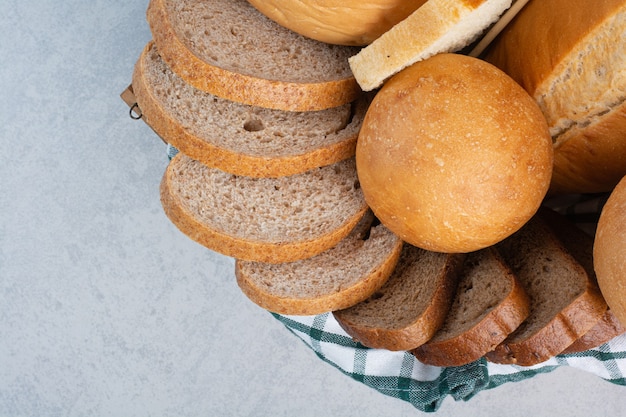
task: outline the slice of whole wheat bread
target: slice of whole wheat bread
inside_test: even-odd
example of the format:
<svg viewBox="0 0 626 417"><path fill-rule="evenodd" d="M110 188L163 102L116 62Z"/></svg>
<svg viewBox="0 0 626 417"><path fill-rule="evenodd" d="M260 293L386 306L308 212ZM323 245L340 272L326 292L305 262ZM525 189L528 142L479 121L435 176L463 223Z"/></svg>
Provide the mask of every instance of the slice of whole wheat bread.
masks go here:
<svg viewBox="0 0 626 417"><path fill-rule="evenodd" d="M531 309L529 317L504 341L493 350L485 355L491 362L528 366L540 363L558 354L591 329L606 311L607 306L597 287L582 266L574 259L557 238L539 212L523 228L496 246L506 261L522 283L531 301Z"/></svg>
<svg viewBox="0 0 626 417"><path fill-rule="evenodd" d="M443 325L430 340L411 352L417 359L426 364L445 367L464 365L479 359L498 345L526 319L530 310L530 301L520 282L493 246L479 251L468 254L460 274L459 282L452 305Z"/></svg>
<svg viewBox="0 0 626 417"><path fill-rule="evenodd" d="M354 100L361 91L348 65L348 58L359 50L353 47L332 45L309 39L279 25L262 14L245 0L223 0L203 1L181 0L151 0L147 10L147 18L153 39L159 49L161 55L170 68L188 83L199 89L227 99L252 105L294 111L320 110L348 103Z"/></svg>
<svg viewBox="0 0 626 417"><path fill-rule="evenodd" d="M384 284L396 266L402 247L402 241L382 224L372 223L374 216L369 211L349 235L332 248L325 251L314 257L299 261L276 264L237 260L235 269L238 284L246 296L258 305L274 313L290 315L314 315L349 307L367 298Z"/></svg>
<svg viewBox="0 0 626 417"><path fill-rule="evenodd" d="M230 101L196 89L183 81L162 60L154 43L150 42L144 49L135 67L132 84L138 105L142 113L142 118L165 141L192 158L209 166L238 175L261 177L275 177L300 173L316 167L330 164L354 156L358 133L369 101L364 97L353 105L349 104L318 111L302 112L289 112L246 105Z"/></svg>
<svg viewBox="0 0 626 417"><path fill-rule="evenodd" d="M333 312L338 323L351 337L368 347L399 351L413 349L429 340L442 324L449 309L457 283L458 273L462 265L465 254L446 254L427 251L405 243L396 268L385 284L368 299L349 308Z"/></svg>
<svg viewBox="0 0 626 417"><path fill-rule="evenodd" d="M314 256L332 247L349 234L368 209L358 182L354 157L329 166L313 169L301 174L277 178L255 178L232 175L204 165L179 152L169 164L161 182L161 202L167 216L187 236L212 250L239 259L273 263L293 261Z"/></svg>
<svg viewBox="0 0 626 417"><path fill-rule="evenodd" d="M586 233L564 215L547 207L543 207L541 214L546 220L560 241L570 253L583 267L596 286L598 285L593 263L593 251L594 239L592 235ZM573 353L582 351L597 347L622 333L626 332L626 328L622 325L609 308L607 306L607 310L598 323L582 336L564 350L562 353Z"/></svg>

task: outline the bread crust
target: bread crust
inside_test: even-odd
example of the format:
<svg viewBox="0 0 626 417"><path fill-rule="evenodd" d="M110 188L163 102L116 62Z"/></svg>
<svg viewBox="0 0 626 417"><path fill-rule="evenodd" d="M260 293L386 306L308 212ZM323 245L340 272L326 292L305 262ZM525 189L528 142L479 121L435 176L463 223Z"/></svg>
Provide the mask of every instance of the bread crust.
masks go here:
<svg viewBox="0 0 626 417"><path fill-rule="evenodd" d="M152 37L158 48L163 59L169 67L189 84L200 90L234 101L256 106L289 111L307 111L320 110L348 103L357 98L361 91L354 77L315 83L300 83L265 79L229 71L205 62L188 49L178 36L175 28L167 13L164 0L151 0L147 9L147 20L152 33Z"/></svg>
<svg viewBox="0 0 626 417"><path fill-rule="evenodd" d="M302 154L268 157L245 154L215 145L196 135L177 120L174 115L167 112L148 84L145 77L146 70L144 57L154 46L153 42L149 42L144 49L133 71L132 85L137 102L142 112L142 118L162 139L193 159L197 160L208 166L217 168L236 175L255 177L276 177L293 175L321 166L329 165L354 156L359 128L365 114L369 101L364 95L353 104L353 116L348 126L343 129L345 136L342 140Z"/></svg>
<svg viewBox="0 0 626 417"><path fill-rule="evenodd" d="M464 365L479 359L492 350L499 344L525 320L530 311L530 301L522 285L508 269L504 272L512 282L511 289L507 296L471 329L454 337L443 340L431 340L411 351L416 358L423 363L436 366L447 367ZM494 250L495 256L499 256Z"/></svg>
<svg viewBox="0 0 626 417"><path fill-rule="evenodd" d="M385 283L393 271L399 258L402 247L402 242L399 238L396 243L383 261L373 269L371 273L353 285L331 293L327 293L315 298L298 298L282 297L266 291L251 281L242 268L242 260L237 260L235 264L235 271L238 285L244 294L252 301L263 308L274 313L289 315L315 315L350 307L368 298ZM342 263L349 260L341 260Z"/></svg>
<svg viewBox="0 0 626 417"><path fill-rule="evenodd" d="M369 44L406 17L428 0L321 0L250 0L248 1L264 14L281 25L310 38L323 42L340 45L363 46Z"/></svg>
<svg viewBox="0 0 626 417"><path fill-rule="evenodd" d="M171 187L174 164L172 160L164 174L160 186L161 203L165 213L172 223L184 234L198 243L210 249L225 255L238 259L271 263L290 262L314 256L330 248L346 237L368 210L365 204L349 218L338 228L327 232L315 239L309 240L278 242L269 242L257 241L231 236L199 221L181 205L174 195ZM181 157L178 154L175 158Z"/></svg>
<svg viewBox="0 0 626 417"><path fill-rule="evenodd" d="M597 227L593 249L594 265L600 290L604 296L609 307L622 324L626 326L626 299L624 291L626 284L626 175L619 182L610 195L601 212Z"/></svg>
<svg viewBox="0 0 626 417"><path fill-rule="evenodd" d="M493 43L483 58L502 69L514 79L539 102L545 101L544 95L550 96L554 80L563 75L568 64L579 62L578 51L582 51L587 37L593 42L593 32L626 6L624 0L584 1L573 7L570 1L564 0L530 1ZM549 194L588 193L609 192L626 173L626 145L623 138L626 133L626 111L624 103L609 103L603 101L608 97L605 91L593 91L599 87L589 82L583 82L572 86L565 100L569 97L573 101L588 89L592 89L594 99L585 100L574 111L584 115L583 109L600 106L598 115L586 117L564 133L554 132L555 156L554 174ZM571 116L566 109L560 107L561 114L551 114L545 109L546 117L556 123ZM616 90L610 100L615 100L618 94ZM614 107L606 112L608 105ZM616 33L623 29L615 28Z"/></svg>
<svg viewBox="0 0 626 417"><path fill-rule="evenodd" d="M339 325L355 340L368 347L393 351L409 351L419 346L429 340L442 324L450 306L458 280L458 272L462 266L465 255L459 254L448 254L449 259L442 273L437 278L436 289L433 296L421 315L415 317L411 323L401 328L390 328L368 327L352 321L340 310L333 313Z"/></svg>
<svg viewBox="0 0 626 417"><path fill-rule="evenodd" d="M626 328L622 325L610 309L609 308L595 326L565 349L561 354L570 354L585 351L599 346L609 341L615 337L626 332Z"/></svg>

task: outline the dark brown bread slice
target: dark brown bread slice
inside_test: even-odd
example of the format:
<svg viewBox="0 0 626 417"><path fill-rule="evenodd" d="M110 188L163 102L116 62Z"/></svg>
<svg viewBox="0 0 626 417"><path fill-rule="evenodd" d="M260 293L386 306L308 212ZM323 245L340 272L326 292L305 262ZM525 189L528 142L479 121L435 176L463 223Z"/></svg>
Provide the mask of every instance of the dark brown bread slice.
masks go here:
<svg viewBox="0 0 626 417"><path fill-rule="evenodd" d="M492 362L528 366L540 363L560 353L594 326L607 309L606 304L597 287L581 265L573 258L560 242L541 216L535 215L522 229L496 246L522 283L531 301L531 309L529 317L503 342L484 356Z"/></svg>
<svg viewBox="0 0 626 417"><path fill-rule="evenodd" d="M223 0L203 1L181 0L151 0L147 10L147 19L155 43L168 66L188 83L199 89L230 100L257 106L293 111L307 111L324 109L352 102L361 92L348 64L348 58L358 52L358 48L327 44L304 37L281 26L268 18L244 0Z"/></svg>
<svg viewBox="0 0 626 417"><path fill-rule="evenodd" d="M365 96L353 103L318 111L304 112L290 112L246 105L220 98L192 87L170 70L161 58L154 43L150 42L145 48L135 66L132 85L143 119L165 141L195 160L233 174L257 177L274 177L297 174L313 168L330 164L354 156L357 137L368 103Z"/></svg>
<svg viewBox="0 0 626 417"><path fill-rule="evenodd" d="M368 299L347 309L337 311L333 313L340 326L353 338L366 346L394 351L411 350L428 341L442 324L449 309L457 283L458 273L462 265L465 254L446 254L427 251L405 243L400 259L392 275L384 285Z"/></svg>
<svg viewBox="0 0 626 417"><path fill-rule="evenodd" d="M354 158L348 159L333 165L314 169L301 174L277 178L254 178L237 176L203 165L179 152L169 164L161 182L161 201L166 214L175 225L190 238L214 251L239 259L272 263L289 262L314 256L332 247L349 234L368 209L358 182Z"/></svg>
<svg viewBox="0 0 626 417"><path fill-rule="evenodd" d="M571 221L566 216L561 214L554 210L544 207L540 213L546 220L561 242L577 261L583 266L595 285L598 285L593 263L593 250L594 238L580 229ZM625 332L626 328L622 325L609 308L594 327L571 345L565 349L562 353L574 353L590 349L598 346Z"/></svg>
<svg viewBox="0 0 626 417"><path fill-rule="evenodd" d="M339 309L344 309L364 300L381 287L387 280L397 264L402 248L402 241L382 224L372 224L374 217L370 211L349 235L332 248L308 259L288 263L274 264L236 260L236 275L238 284L246 296L258 305L275 313L291 315L315 315Z"/></svg>
<svg viewBox="0 0 626 417"><path fill-rule="evenodd" d="M464 263L455 297L444 324L430 340L411 352L417 359L426 364L445 367L464 365L479 359L498 345L526 319L530 310L530 301L521 284L503 260L495 248L490 247L479 251L470 253Z"/></svg>

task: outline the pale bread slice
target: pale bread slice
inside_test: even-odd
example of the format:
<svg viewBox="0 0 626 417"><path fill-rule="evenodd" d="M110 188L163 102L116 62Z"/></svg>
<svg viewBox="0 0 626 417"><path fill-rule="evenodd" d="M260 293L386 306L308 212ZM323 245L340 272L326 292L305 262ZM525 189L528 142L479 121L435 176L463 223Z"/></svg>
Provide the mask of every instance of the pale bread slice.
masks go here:
<svg viewBox="0 0 626 417"><path fill-rule="evenodd" d="M353 73L358 83L364 91L371 91L381 86L385 80L408 66L437 54L458 51L471 43L491 25L511 6L512 0L429 0L405 19L398 23L348 60Z"/></svg>
<svg viewBox="0 0 626 417"><path fill-rule="evenodd" d="M491 247L468 254L461 272L453 303L443 325L430 340L411 352L422 363L441 367L461 366L479 359L498 345L525 320L530 311L530 301L520 282L508 267L495 248Z"/></svg>
<svg viewBox="0 0 626 417"><path fill-rule="evenodd" d="M329 165L354 156L358 133L370 100L364 95L353 104L347 104L320 111L300 112L290 112L251 106L230 101L199 90L186 83L163 62L154 43L150 42L144 49L135 66L132 84L138 105L142 113L142 118L162 139L190 157L209 166L238 175L257 177L275 177L297 174L319 166Z"/></svg>
<svg viewBox="0 0 626 417"><path fill-rule="evenodd" d="M199 89L230 100L257 106L293 111L319 110L349 103L357 97L360 91L348 64L347 58L359 50L352 47L327 44L307 38L279 25L262 14L245 0L225 0L203 1L181 0L150 0L147 11L147 18L153 39L167 65L188 83Z"/></svg>
<svg viewBox="0 0 626 417"><path fill-rule="evenodd" d="M368 212L350 234L335 246L311 258L294 262L275 264L237 260L235 269L238 285L246 296L258 305L274 313L290 315L315 315L339 309L345 309L366 299L386 282L398 262L403 242L383 225L375 221L373 214Z"/></svg>
<svg viewBox="0 0 626 417"><path fill-rule="evenodd" d="M442 324L449 310L457 283L459 271L465 258L465 254L449 254L427 251L405 243L396 268L385 284L368 299L349 308L333 312L334 316L341 327L355 340L368 347L384 349L392 351L409 351L428 341Z"/></svg>
<svg viewBox="0 0 626 417"><path fill-rule="evenodd" d="M167 217L187 236L210 249L233 258L272 263L289 262L314 256L332 247L349 234L368 209L358 182L354 158L348 159L332 165L311 170L301 174L277 178L255 178L232 175L214 168L209 168L179 152L170 162L161 181L161 202Z"/></svg>
<svg viewBox="0 0 626 417"><path fill-rule="evenodd" d="M513 333L492 351L485 355L488 360L498 363L530 366L543 362L560 353L594 326L606 311L607 306L596 285L584 269L565 248L548 225L546 220L538 213L520 230L495 246L521 282L531 301L530 315Z"/></svg>

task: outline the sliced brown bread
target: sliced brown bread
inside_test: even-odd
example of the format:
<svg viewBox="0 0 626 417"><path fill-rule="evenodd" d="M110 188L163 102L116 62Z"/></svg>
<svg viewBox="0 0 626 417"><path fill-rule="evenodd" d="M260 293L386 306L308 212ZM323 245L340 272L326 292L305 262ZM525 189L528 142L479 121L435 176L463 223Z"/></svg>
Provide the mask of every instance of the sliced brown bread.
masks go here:
<svg viewBox="0 0 626 417"><path fill-rule="evenodd" d="M542 362L558 354L591 329L598 321L607 309L606 304L596 285L583 268L564 247L541 216L537 214L519 231L496 246L523 285L531 301L530 315L514 332L491 352L486 354L486 358L492 362L528 366Z"/></svg>
<svg viewBox="0 0 626 417"><path fill-rule="evenodd" d="M159 49L161 55L170 68L188 83L199 89L227 99L256 106L295 111L319 110L352 102L361 91L348 65L348 58L359 50L352 47L332 45L307 38L279 25L262 14L245 0L225 0L203 1L179 0L151 0L147 10L147 18L153 39Z"/></svg>
<svg viewBox="0 0 626 417"><path fill-rule="evenodd" d="M593 252L594 238L580 229L571 221L566 216L543 206L541 214L546 220L558 238L570 253L583 267L596 286L597 284L597 279L593 263ZM606 312L595 326L569 346L561 353L574 353L590 349L598 346L625 332L626 330L615 316L609 307Z"/></svg>
<svg viewBox="0 0 626 417"><path fill-rule="evenodd" d="M142 112L142 118L165 141L192 158L209 166L238 175L258 177L275 177L300 173L313 168L333 163L354 156L358 133L369 101L364 97L353 105L348 104L324 110L307 112L289 112L246 105L230 101L196 89L185 82L168 68L159 55L155 44L151 41L145 48L135 66L132 84L138 105Z"/></svg>
<svg viewBox="0 0 626 417"><path fill-rule="evenodd" d="M403 243L398 237L381 224L372 223L374 216L370 211L357 225L350 234L335 246L314 257L294 262L274 264L237 260L235 269L238 285L247 297L260 306L275 313L291 315L315 315L339 309L345 309L366 299L383 285L393 271L398 261Z"/></svg>
<svg viewBox="0 0 626 417"><path fill-rule="evenodd" d="M335 164L291 176L276 178L255 178L232 175L204 165L179 152L169 164L161 182L161 201L166 214L175 225L190 238L214 251L239 259L273 263L293 261L314 256L332 247L349 234L368 209L358 183L354 158L348 159Z"/></svg>
<svg viewBox="0 0 626 417"><path fill-rule="evenodd" d="M495 248L490 247L479 251L468 254L461 272L454 300L443 325L430 340L411 352L417 359L426 364L447 367L464 365L479 359L498 345L525 320L530 311L530 301L520 282L503 260Z"/></svg>
<svg viewBox="0 0 626 417"><path fill-rule="evenodd" d="M462 254L446 254L427 251L405 243L400 259L392 275L382 287L366 300L347 309L337 311L333 313L340 326L353 338L366 346L394 351L411 350L428 341L442 324L450 307L457 283L458 273L466 256Z"/></svg>

